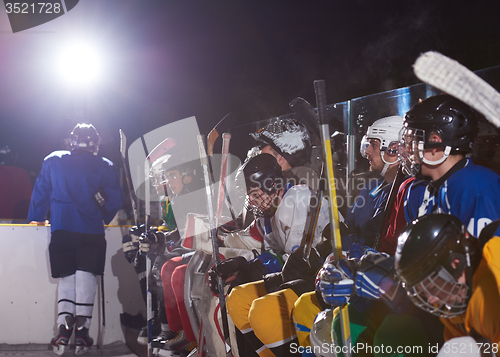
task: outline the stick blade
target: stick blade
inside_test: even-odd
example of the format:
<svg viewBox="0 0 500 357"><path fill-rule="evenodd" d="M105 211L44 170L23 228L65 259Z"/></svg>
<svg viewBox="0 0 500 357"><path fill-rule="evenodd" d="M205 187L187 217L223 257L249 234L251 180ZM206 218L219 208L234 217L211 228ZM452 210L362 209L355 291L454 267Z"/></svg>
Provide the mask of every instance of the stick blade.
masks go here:
<svg viewBox="0 0 500 357"><path fill-rule="evenodd" d="M213 152L214 146L216 141L219 136L219 134L216 128L213 128L209 133L207 137L207 153L209 156L213 156Z"/></svg>
<svg viewBox="0 0 500 357"><path fill-rule="evenodd" d="M176 145L176 144L173 139L169 138L167 138L161 142L151 151L147 157L147 160L152 163L156 161L157 159L168 151Z"/></svg>
<svg viewBox="0 0 500 357"><path fill-rule="evenodd" d="M123 158L125 159L126 155L126 137L122 129L119 129L120 141L120 152Z"/></svg>
<svg viewBox="0 0 500 357"><path fill-rule="evenodd" d="M447 57L439 52L430 51L424 53L418 57L414 65L414 72L417 77L424 82L433 86L440 90L449 94L464 102L484 115L488 121L500 128L500 94L489 84L473 72L458 62Z"/></svg>

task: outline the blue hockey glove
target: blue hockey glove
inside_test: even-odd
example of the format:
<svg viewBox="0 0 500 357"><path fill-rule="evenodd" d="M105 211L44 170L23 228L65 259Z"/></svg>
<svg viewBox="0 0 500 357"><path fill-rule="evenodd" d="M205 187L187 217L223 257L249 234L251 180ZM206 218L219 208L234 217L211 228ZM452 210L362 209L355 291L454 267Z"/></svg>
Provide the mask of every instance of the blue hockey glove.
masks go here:
<svg viewBox="0 0 500 357"><path fill-rule="evenodd" d="M361 258L356 276L356 291L358 296L374 299L379 299L385 292L387 288L393 286L394 266L394 258L385 254L369 252Z"/></svg>
<svg viewBox="0 0 500 357"><path fill-rule="evenodd" d="M332 262L325 265L319 272L319 280L317 284L317 288L320 292L324 302L332 306L340 306L347 303L354 292L354 275L356 263L355 261L342 259L337 265Z"/></svg>

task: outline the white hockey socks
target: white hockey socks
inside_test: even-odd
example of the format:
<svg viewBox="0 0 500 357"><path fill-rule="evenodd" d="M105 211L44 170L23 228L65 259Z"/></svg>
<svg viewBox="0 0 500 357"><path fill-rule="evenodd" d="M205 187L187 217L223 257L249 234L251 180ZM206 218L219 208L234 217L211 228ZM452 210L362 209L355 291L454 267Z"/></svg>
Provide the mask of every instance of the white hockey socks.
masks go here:
<svg viewBox="0 0 500 357"><path fill-rule="evenodd" d="M78 316L87 318L83 327L89 329L90 327L94 303L94 300L97 288L96 281L96 276L93 274L88 272L77 270L75 274L75 293L76 291L75 304L76 306L75 315Z"/></svg>
<svg viewBox="0 0 500 357"><path fill-rule="evenodd" d="M60 278L58 284L58 309L57 326L64 325L66 321L66 316L74 316L75 312L75 275L71 275L66 277Z"/></svg>

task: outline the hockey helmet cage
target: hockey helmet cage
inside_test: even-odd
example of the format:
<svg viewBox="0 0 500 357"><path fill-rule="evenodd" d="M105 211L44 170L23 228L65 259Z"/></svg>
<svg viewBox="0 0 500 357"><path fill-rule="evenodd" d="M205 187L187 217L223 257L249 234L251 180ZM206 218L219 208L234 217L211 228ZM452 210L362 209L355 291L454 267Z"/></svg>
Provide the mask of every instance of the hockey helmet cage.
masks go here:
<svg viewBox="0 0 500 357"><path fill-rule="evenodd" d="M407 226L399 236L397 249L395 255L395 265L396 271L405 288L410 299L418 307L439 317L448 318L459 315L465 312L470 295L471 279L472 273L478 262L479 243L477 239L468 233L461 221L454 216L440 213L427 215L416 220ZM467 278L465 283L457 280L465 269Z"/></svg>
<svg viewBox="0 0 500 357"><path fill-rule="evenodd" d="M70 134L70 144L72 150L78 150L80 149L92 152L92 153L97 154L101 140L101 139L95 127L91 124L82 123L78 123L74 128Z"/></svg>
<svg viewBox="0 0 500 357"><path fill-rule="evenodd" d="M362 139L360 147L360 152L363 157L366 158L366 150L370 144L370 139L376 139L380 141L381 158L385 165L380 174L384 176L390 166L400 162L399 156L396 161L392 162L387 161L385 157L386 152L391 155L398 155L399 135L403 125L404 118L401 116L389 116L376 120L372 125L368 127L366 135Z"/></svg>
<svg viewBox="0 0 500 357"><path fill-rule="evenodd" d="M368 127L367 132L362 141L365 145L363 150L363 144L361 146L361 153L364 157L364 149L366 149L366 143L367 139L378 139L380 142L380 151L394 150L390 148L392 143L399 143L399 134L403 125L404 118L401 116L390 116L376 120L373 124ZM394 151L393 154L397 154L397 151Z"/></svg>
<svg viewBox="0 0 500 357"><path fill-rule="evenodd" d="M310 135L305 125L295 119L288 118L282 119L278 118L254 133L250 133L250 136L259 143L265 145L269 145L277 152L287 160L291 167L302 166L309 162L312 154L312 147Z"/></svg>

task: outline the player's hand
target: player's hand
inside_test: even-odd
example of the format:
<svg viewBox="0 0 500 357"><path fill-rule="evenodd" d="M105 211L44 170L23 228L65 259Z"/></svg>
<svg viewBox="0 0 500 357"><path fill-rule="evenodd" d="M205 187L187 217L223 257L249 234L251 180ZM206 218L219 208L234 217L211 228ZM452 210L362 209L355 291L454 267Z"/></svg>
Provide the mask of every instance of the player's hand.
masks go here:
<svg viewBox="0 0 500 357"><path fill-rule="evenodd" d="M139 240L139 248L142 254L147 254L151 252L155 252L165 241L165 236L163 232L154 229L147 233L142 233Z"/></svg>
<svg viewBox="0 0 500 357"><path fill-rule="evenodd" d="M43 221L32 221L29 223L30 225L43 226L47 226L49 225L49 221L47 220Z"/></svg>
<svg viewBox="0 0 500 357"><path fill-rule="evenodd" d="M343 259L336 264L332 262L325 265L320 271L318 275L319 279L317 283L317 288L320 292L324 302L332 306L340 306L345 304L349 301L351 296L355 293L354 275L356 262Z"/></svg>
<svg viewBox="0 0 500 357"><path fill-rule="evenodd" d="M225 260L211 267L208 273L208 282L211 290L215 295L219 295L218 278L221 277L224 285L230 283L235 280L240 270L245 269L248 263L244 257L233 257Z"/></svg>
<svg viewBox="0 0 500 357"><path fill-rule="evenodd" d="M356 274L356 291L358 296L374 299L380 298L388 289L394 285L394 258L385 254L369 252L362 257L359 264L359 268Z"/></svg>

